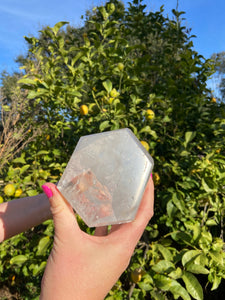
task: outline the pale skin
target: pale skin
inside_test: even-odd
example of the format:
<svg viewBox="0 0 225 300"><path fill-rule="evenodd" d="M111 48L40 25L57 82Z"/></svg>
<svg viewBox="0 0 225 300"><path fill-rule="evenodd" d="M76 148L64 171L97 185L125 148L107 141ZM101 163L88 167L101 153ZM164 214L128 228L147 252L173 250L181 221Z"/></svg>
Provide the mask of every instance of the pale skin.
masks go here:
<svg viewBox="0 0 225 300"><path fill-rule="evenodd" d="M68 300L72 299L81 300L99 300L104 299L107 294L127 267L134 250L146 226L153 215L154 195L154 187L151 177L148 183L140 206L136 217L134 221L129 223L118 225L113 225L109 233L106 227L96 228L94 236L81 231L76 220L72 208L62 196L55 185L50 183L45 184L51 189L53 196L49 198L55 228L55 232L53 248L49 257L42 281L41 293L40 300L59 300L63 299Z"/></svg>
<svg viewBox="0 0 225 300"><path fill-rule="evenodd" d="M108 227L100 227L95 229L95 235L89 235L80 229L77 222L72 208L67 201L63 198L55 185L51 183L46 184L51 190L53 195L48 199L45 194L13 200L0 205L0 241L5 240L17 234L27 230L53 217L55 228L55 232L53 248L49 257L42 281L40 300L74 300L99 300L104 299L107 294L127 267L136 245L149 221L153 215L154 195L154 188L152 179L150 178L135 220L129 223L113 226L108 234Z"/></svg>
<svg viewBox="0 0 225 300"><path fill-rule="evenodd" d="M44 193L39 195L31 197L27 197L19 199L14 200L9 202L5 202L0 205L0 242L9 238L15 235L25 231L53 217L52 216L50 208L50 204L45 194Z"/></svg>

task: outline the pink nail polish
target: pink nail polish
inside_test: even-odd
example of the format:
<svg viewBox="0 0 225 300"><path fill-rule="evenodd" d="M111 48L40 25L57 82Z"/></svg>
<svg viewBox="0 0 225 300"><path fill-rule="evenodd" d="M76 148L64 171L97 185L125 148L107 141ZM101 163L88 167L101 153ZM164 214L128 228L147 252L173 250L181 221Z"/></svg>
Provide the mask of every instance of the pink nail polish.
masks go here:
<svg viewBox="0 0 225 300"><path fill-rule="evenodd" d="M52 190L47 186L46 185L42 185L42 188L47 197L50 198L53 196Z"/></svg>
<svg viewBox="0 0 225 300"><path fill-rule="evenodd" d="M151 172L150 176L152 179L153 176Z"/></svg>

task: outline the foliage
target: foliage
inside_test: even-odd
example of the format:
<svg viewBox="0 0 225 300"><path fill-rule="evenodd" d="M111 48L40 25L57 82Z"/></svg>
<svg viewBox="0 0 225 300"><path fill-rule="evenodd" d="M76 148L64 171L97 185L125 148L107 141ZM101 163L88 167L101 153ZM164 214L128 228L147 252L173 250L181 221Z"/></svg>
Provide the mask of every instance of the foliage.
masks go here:
<svg viewBox="0 0 225 300"><path fill-rule="evenodd" d="M0 119L1 123L0 140L0 160L1 168L3 168L5 164L7 164L9 159L11 159L19 153L25 146L36 138L44 127L36 126L36 128L31 124L34 123L34 116L38 113L37 109L32 109L24 94L18 87L13 88L12 86L6 90L7 85L2 88L3 93L6 97L0 95L0 110L1 114Z"/></svg>
<svg viewBox="0 0 225 300"><path fill-rule="evenodd" d="M128 269L110 292L106 299L200 299L209 295L218 288L225 276L224 261L224 217L225 199L224 186L225 170L224 133L225 129L224 114L224 103L212 103L205 83L214 70L210 60L206 60L193 49L192 37L188 29L181 24L182 12L173 11L174 19L163 16L163 8L157 12L147 12L141 1L133 1L127 9L118 1L113 0L94 10L86 16L85 24L82 28L76 29L69 26L64 22L59 22L52 28L43 28L39 37L26 38L29 45L29 51L24 61L24 76L17 82L33 109L37 109L35 116L37 123L31 123L34 129L40 126L45 126L45 130L2 170L2 191L5 184L10 182L22 188L24 195L34 195L40 191L40 186L46 181L56 182L61 175L72 152L80 136L107 130L129 127L141 141L146 141L155 162L154 176L156 193L155 208L155 216L147 227L140 242L137 246ZM18 236L2 244L0 254L2 255L1 280L6 282L17 272L15 284L29 281L35 288L32 298L38 296L41 275L51 246L53 231L52 222L49 221L30 232ZM136 282L132 282L130 275L134 270L142 270ZM24 299L32 299L26 286L22 285L24 289ZM80 112L81 105L87 105L87 115ZM148 118L148 110L154 111L154 118ZM84 230L88 230L79 218L80 224Z"/></svg>
<svg viewBox="0 0 225 300"><path fill-rule="evenodd" d="M225 72L225 53L224 51L219 53L214 53L211 57L215 62L215 68L216 74L215 72L214 77L217 76L219 79L219 88L222 98L223 102L225 98L225 80L224 76Z"/></svg>

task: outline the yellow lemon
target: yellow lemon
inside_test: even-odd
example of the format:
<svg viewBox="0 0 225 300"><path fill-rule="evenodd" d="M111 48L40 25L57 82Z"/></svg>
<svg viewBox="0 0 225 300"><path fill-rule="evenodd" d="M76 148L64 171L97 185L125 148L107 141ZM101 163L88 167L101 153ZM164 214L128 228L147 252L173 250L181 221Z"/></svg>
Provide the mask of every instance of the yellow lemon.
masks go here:
<svg viewBox="0 0 225 300"><path fill-rule="evenodd" d="M141 141L141 143L147 151L149 151L149 147L150 148L148 143L145 141Z"/></svg>
<svg viewBox="0 0 225 300"><path fill-rule="evenodd" d="M88 109L87 105L81 105L80 108L80 114L83 116L88 114Z"/></svg>
<svg viewBox="0 0 225 300"><path fill-rule="evenodd" d="M17 198L20 197L23 192L24 191L20 188L18 189L16 189L15 194L16 199Z"/></svg>
<svg viewBox="0 0 225 300"><path fill-rule="evenodd" d="M160 183L160 177L158 173L153 173L153 177L154 185L159 185Z"/></svg>
<svg viewBox="0 0 225 300"><path fill-rule="evenodd" d="M114 98L118 97L120 93L118 92L117 91L115 88L113 88L110 93L110 97Z"/></svg>
<svg viewBox="0 0 225 300"><path fill-rule="evenodd" d="M217 101L215 97L212 97L211 102L216 103Z"/></svg>
<svg viewBox="0 0 225 300"><path fill-rule="evenodd" d="M15 192L15 188L13 184L8 184L4 187L4 191L5 195L9 196L13 196Z"/></svg>
<svg viewBox="0 0 225 300"><path fill-rule="evenodd" d="M1 195L0 197L0 203L3 203L4 201L3 197Z"/></svg>
<svg viewBox="0 0 225 300"><path fill-rule="evenodd" d="M141 281L142 276L143 274L143 270L140 268L138 268L134 270L131 272L131 279L133 283L137 283L137 282Z"/></svg>
<svg viewBox="0 0 225 300"><path fill-rule="evenodd" d="M117 66L120 71L122 71L124 68L124 64L122 63L118 63L118 65Z"/></svg>
<svg viewBox="0 0 225 300"><path fill-rule="evenodd" d="M151 120L155 118L155 114L154 111L151 110L151 109L147 109L149 110L146 110L146 116L147 120Z"/></svg>

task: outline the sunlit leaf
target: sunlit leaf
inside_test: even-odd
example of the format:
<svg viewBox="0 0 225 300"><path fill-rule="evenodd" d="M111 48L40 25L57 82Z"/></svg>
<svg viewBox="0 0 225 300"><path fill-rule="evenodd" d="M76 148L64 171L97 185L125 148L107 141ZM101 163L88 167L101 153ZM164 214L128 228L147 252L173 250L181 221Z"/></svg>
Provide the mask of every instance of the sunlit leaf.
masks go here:
<svg viewBox="0 0 225 300"><path fill-rule="evenodd" d="M197 300L203 300L203 290L199 282L195 276L191 273L186 271L184 271L182 278L185 284L187 290L192 297Z"/></svg>

